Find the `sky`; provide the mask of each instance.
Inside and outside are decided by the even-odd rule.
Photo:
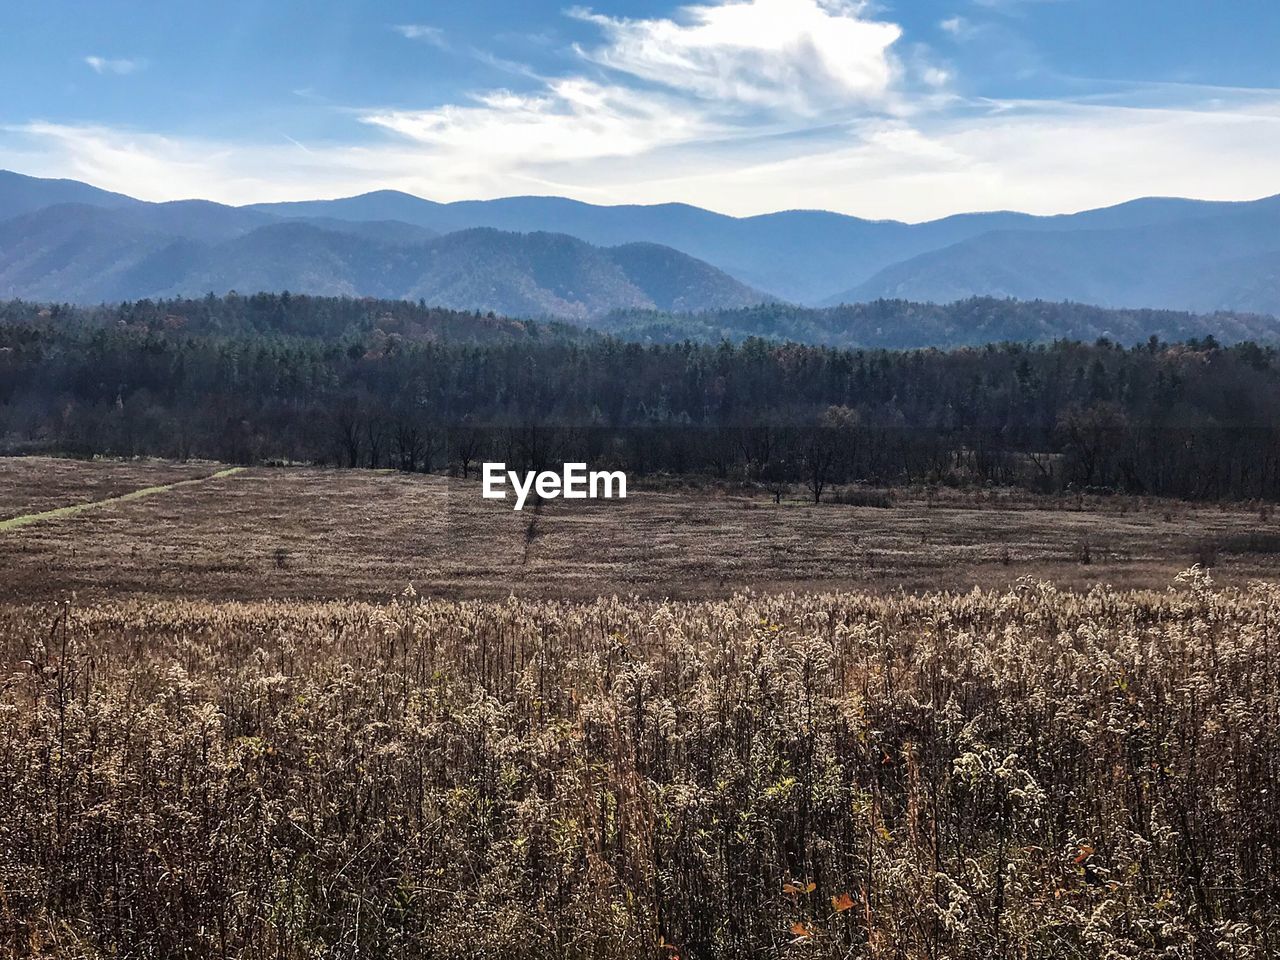
[[[1013,209],[1042,214],[1069,212],[1151,195],[1244,200],[1280,192],[1280,2],[1262,0],[716,0],[687,4],[634,0],[570,4],[523,0],[343,2],[336,0],[94,0],[46,0],[0,8],[0,167],[38,176],[73,178],[149,200],[201,197],[231,203],[318,198],[395,188],[437,201],[554,194],[602,204],[685,202],[737,216],[801,207],[912,222],[975,210]]]

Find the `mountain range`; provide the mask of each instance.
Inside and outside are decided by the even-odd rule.
[[[460,309],[592,321],[614,311],[696,312],[732,310],[771,301],[816,306],[895,299],[944,303],[976,296],[1072,301],[1110,307],[1280,314],[1280,196],[1245,203],[1149,198],[1074,214],[1044,217],[1012,212],[973,213],[918,224],[870,220],[822,211],[790,211],[738,219],[684,204],[599,206],[551,196],[439,203],[390,190],[331,200],[228,206],[201,200],[149,203],[74,181],[41,179],[0,171],[0,297],[87,302],[260,290],[415,299]]]
[[[788,211],[739,219],[681,204],[646,206],[597,206],[555,197],[521,197],[440,204],[390,190],[334,200],[255,205],[252,209],[283,215],[328,217],[353,221],[377,219],[399,220],[443,232],[477,226],[519,231],[556,228],[592,243],[612,244],[640,240],[666,245],[703,260],[759,290],[796,304],[827,305],[894,298],[945,303],[974,296],[1069,300],[1113,307],[1280,312],[1280,196],[1246,202],[1199,201],[1176,198],[1146,198],[1074,214],[1041,217],[1008,211],[958,215],[917,224],[859,218],[822,211]]]
[[[640,241],[602,249],[565,234],[538,232],[520,234],[485,228],[463,229],[446,235],[402,222],[356,222],[321,217],[291,218],[200,201],[145,204],[108,194],[101,203],[22,204],[27,211],[0,221],[0,297],[87,303],[228,292],[291,291],[327,295],[422,300],[441,306],[519,316],[543,316],[582,320],[621,308],[692,311],[762,303],[770,298],[705,263],[671,249]]]

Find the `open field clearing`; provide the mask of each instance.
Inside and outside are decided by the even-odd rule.
[[[1024,574],[1050,578],[1065,588],[1107,582],[1122,586],[1161,586],[1193,562],[1211,563],[1221,583],[1280,577],[1280,521],[1255,508],[1096,498],[1076,509],[1065,499],[1044,503],[986,492],[980,496],[900,497],[888,508],[799,503],[710,492],[634,489],[627,501],[552,501],[514,513],[507,502],[481,500],[478,482],[372,471],[252,468],[140,499],[102,505],[82,513],[0,532],[0,599],[19,600],[134,594],[215,598],[348,597],[383,599],[411,583],[428,592],[448,596],[536,595],[585,597],[608,593],[684,596],[724,595],[746,587],[769,590],[851,587],[879,590],[1008,585]],[[115,464],[59,462],[58,493],[67,502],[82,502],[106,483],[97,473]],[[0,460],[5,489],[35,491],[50,460]],[[174,476],[170,467],[137,464],[131,477],[141,486]],[[83,476],[83,490],[68,476],[77,470]],[[0,514],[17,511],[0,499]]]
[[[51,457],[0,458],[0,522],[15,517],[119,496],[142,488],[207,476],[224,465],[196,462],[180,463],[158,460],[119,461],[107,460],[89,462]]]
[[[179,488],[237,474],[242,471],[243,467],[231,467],[218,470],[209,476],[178,480],[168,483],[139,488],[114,496],[56,507],[40,512],[21,514],[0,521],[0,533],[10,532],[26,526],[71,518],[88,511],[112,507],[147,497],[166,493]]]
[[[1163,591],[1063,593],[1042,582],[966,596],[742,595],[718,601],[444,601],[405,597],[394,604],[150,601],[0,607],[0,941],[22,956],[722,958],[1267,958],[1280,950],[1280,594],[1274,586],[1219,590],[1195,575]]]

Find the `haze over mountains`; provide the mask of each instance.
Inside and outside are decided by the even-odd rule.
[[[341,199],[231,207],[203,200],[150,204],[74,181],[44,180],[0,171],[0,297],[86,302],[260,290],[418,299],[460,309],[589,320],[616,310],[700,311],[733,309],[775,300],[814,306],[891,298],[944,303],[975,296],[1074,301],[1112,307],[1280,313],[1280,197],[1236,203],[1152,198],[1070,215],[1044,217],[1008,212],[967,214],[919,224],[869,220],[821,211],[790,211],[745,218],[730,217],[686,205],[599,206],[547,196],[443,204],[387,190]]]

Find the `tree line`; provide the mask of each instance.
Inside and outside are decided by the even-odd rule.
[[[0,304],[0,443],[7,452],[43,451],[82,456],[208,458],[237,463],[291,462],[473,474],[479,461],[502,459],[514,469],[546,469],[568,459],[643,475],[665,473],[749,481],[776,492],[802,485],[816,501],[847,485],[953,484],[1012,485],[1038,490],[1092,489],[1203,499],[1280,499],[1280,353],[1252,341],[1226,346],[1209,337],[1170,345],[1154,337],[1130,347],[1107,340],[915,350],[839,349],[749,338],[743,342],[639,344],[563,327],[407,305],[263,295],[89,308]]]

